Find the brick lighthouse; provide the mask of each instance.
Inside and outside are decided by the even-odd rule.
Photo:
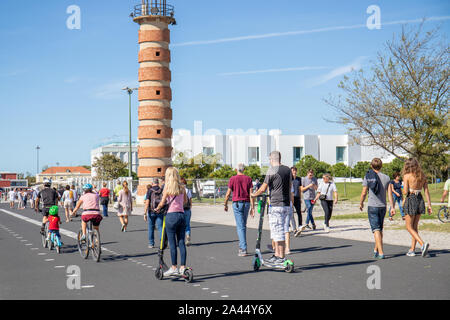
[[[171,79],[169,42],[170,44],[170,34],[169,25],[176,25],[173,6],[168,5],[165,0],[142,0],[142,4],[135,6],[132,16],[134,22],[139,23],[139,51],[138,60],[140,65],[139,69],[138,114],[139,125],[138,130],[138,138],[139,142],[138,153],[139,162],[138,173],[139,181],[137,202],[142,204],[146,191],[146,186],[151,183],[151,179],[163,177],[167,168],[172,165],[172,142],[172,129],[171,125],[172,115],[171,103],[172,97],[170,85]]]

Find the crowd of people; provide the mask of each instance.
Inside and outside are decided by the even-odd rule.
[[[225,196],[224,210],[229,211],[228,203],[231,198],[237,233],[239,241],[238,256],[247,256],[248,252],[246,235],[248,215],[254,218],[256,199],[263,194],[268,194],[268,218],[272,243],[268,247],[274,253],[268,262],[283,263],[291,252],[290,236],[298,237],[306,230],[317,230],[313,215],[313,209],[319,200],[324,213],[323,231],[329,232],[333,208],[338,203],[338,191],[332,176],[328,173],[324,174],[319,184],[313,169],[309,169],[305,177],[297,177],[297,167],[288,167],[281,164],[281,153],[273,150],[270,154],[270,167],[263,182],[254,183],[250,177],[244,174],[245,167],[242,163],[237,166],[235,175],[229,179],[227,192]],[[427,179],[416,159],[406,159],[402,172],[395,173],[393,179],[381,172],[383,162],[378,158],[374,158],[363,180],[359,208],[363,212],[365,199],[368,195],[367,210],[369,223],[374,239],[373,259],[385,259],[383,247],[383,229],[387,208],[389,201],[389,220],[396,214],[395,204],[398,205],[403,220],[412,240],[407,256],[415,256],[417,243],[420,245],[421,255],[426,257],[430,245],[420,237],[418,228],[421,215],[432,211]],[[82,208],[81,221],[84,238],[86,231],[86,224],[91,221],[98,231],[102,219],[109,216],[108,209],[111,201],[121,224],[120,232],[127,232],[128,218],[133,210],[133,199],[127,182],[118,183],[113,190],[108,189],[105,182],[100,190],[90,184],[84,185],[81,192],[72,185],[59,190],[51,187],[51,182],[46,180],[42,191],[11,190],[7,195],[11,208],[18,202],[18,209],[25,208],[29,199],[32,208],[42,212],[42,235],[52,206],[58,205],[64,208],[66,222],[70,222]],[[165,177],[152,179],[145,196],[144,218],[148,225],[148,248],[154,248],[156,244],[154,230],[158,230],[160,242],[163,235],[163,222],[165,217],[165,235],[169,245],[172,265],[163,275],[182,274],[186,266],[187,253],[185,248],[192,243],[190,226],[192,203],[192,193],[176,168],[171,167],[166,170]],[[447,196],[450,185],[448,180],[441,201]],[[180,255],[180,270],[178,266],[178,250]],[[302,197],[305,208],[302,210]],[[297,222],[294,215],[294,209],[297,217]],[[306,212],[306,220],[302,215]]]

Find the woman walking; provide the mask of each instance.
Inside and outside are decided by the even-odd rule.
[[[402,205],[402,183],[400,179],[400,173],[396,171],[393,175],[394,180],[391,180],[388,188],[388,192],[391,192],[394,200],[394,210],[395,208],[395,203],[398,203],[399,208],[402,218],[402,220],[405,220],[405,216]],[[389,208],[389,220],[393,222],[393,219],[390,212],[392,208]]]
[[[71,218],[73,214],[74,204],[74,197],[69,185],[66,185],[65,190],[62,196],[62,200],[65,211],[66,221],[67,222],[71,221]]]
[[[123,188],[119,191],[118,201],[119,205],[118,212],[119,219],[122,225],[121,230],[122,232],[126,232],[127,227],[128,223],[128,215],[130,215],[133,209],[132,206],[132,197],[131,192],[128,187],[128,184],[125,180],[122,185]]]
[[[186,261],[185,232],[186,234],[186,221],[184,215],[184,205],[188,202],[186,194],[185,187],[181,182],[179,174],[177,169],[173,167],[169,167],[166,171],[165,178],[165,184],[162,199],[161,201],[155,210],[158,214],[167,202],[167,216],[165,218],[165,227],[170,248],[172,266],[164,274],[164,276],[168,276],[176,274],[183,274],[185,269]],[[181,258],[181,263],[179,272],[177,268],[177,245],[179,249]]]
[[[337,204],[338,198],[337,189],[335,184],[332,180],[331,175],[327,173],[323,175],[323,181],[319,185],[316,196],[314,200],[316,201],[320,198],[321,205],[324,211],[325,217],[324,227],[324,231],[328,233],[330,228],[329,223],[332,215],[333,205]],[[334,201],[332,200],[334,196]]]
[[[417,159],[411,158],[406,160],[404,166],[402,174],[404,183],[403,193],[405,197],[403,201],[406,224],[407,231],[412,235],[412,242],[410,250],[407,252],[407,256],[415,256],[415,248],[418,241],[421,246],[422,257],[426,257],[430,244],[423,241],[418,232],[418,226],[420,219],[420,215],[425,213],[425,203],[421,193],[423,187],[427,203],[428,214],[431,215],[432,211],[430,196],[426,177],[421,168]]]

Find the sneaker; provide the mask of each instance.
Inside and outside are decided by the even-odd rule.
[[[316,230],[316,225],[314,223],[312,226],[313,231],[314,230]]]
[[[407,256],[412,257],[416,256],[415,252],[413,251],[408,251],[406,254]]]
[[[285,262],[286,260],[286,258],[284,258],[276,257],[276,261],[275,259],[274,263],[281,264]]]
[[[324,230],[327,234],[328,233],[330,232],[330,229],[327,225]]]
[[[373,251],[373,257],[374,259],[378,258],[378,254],[379,255],[377,251]]]
[[[309,224],[308,224],[304,226],[305,228],[311,230],[311,226],[310,228]]]
[[[179,273],[178,274],[178,269],[175,269],[169,268],[163,275],[167,277],[167,276],[178,275]]]
[[[186,246],[190,246],[191,244],[191,239],[190,235],[187,235],[186,238],[186,244],[185,242]]]
[[[266,262],[273,263],[277,260],[275,259],[279,259],[274,255],[272,255],[272,257],[266,260],[268,261]]]
[[[239,251],[238,256],[242,257],[247,256],[247,251],[245,250],[239,249]]]
[[[121,230],[121,232],[124,232],[125,226],[126,225],[122,225]]]
[[[184,273],[186,269],[187,268],[184,268],[180,267],[179,272],[180,275],[184,275]]]
[[[45,235],[45,228],[43,227],[41,227],[40,233],[41,235]]]
[[[81,242],[85,242],[86,241],[86,237],[87,236],[83,235],[82,236],[80,239]]]
[[[385,256],[380,254],[378,254],[377,259],[385,259]]]
[[[148,244],[148,248],[153,249],[151,248],[155,248],[155,246],[150,244],[149,246]]]
[[[424,243],[423,247],[422,248],[422,257],[425,257],[427,255],[429,247],[429,243]]]

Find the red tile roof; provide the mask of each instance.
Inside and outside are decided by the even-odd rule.
[[[51,174],[66,173],[68,169],[70,172],[71,173],[78,173],[89,174],[92,172],[91,171],[83,167],[77,166],[75,167],[50,167],[41,173],[42,174]]]

